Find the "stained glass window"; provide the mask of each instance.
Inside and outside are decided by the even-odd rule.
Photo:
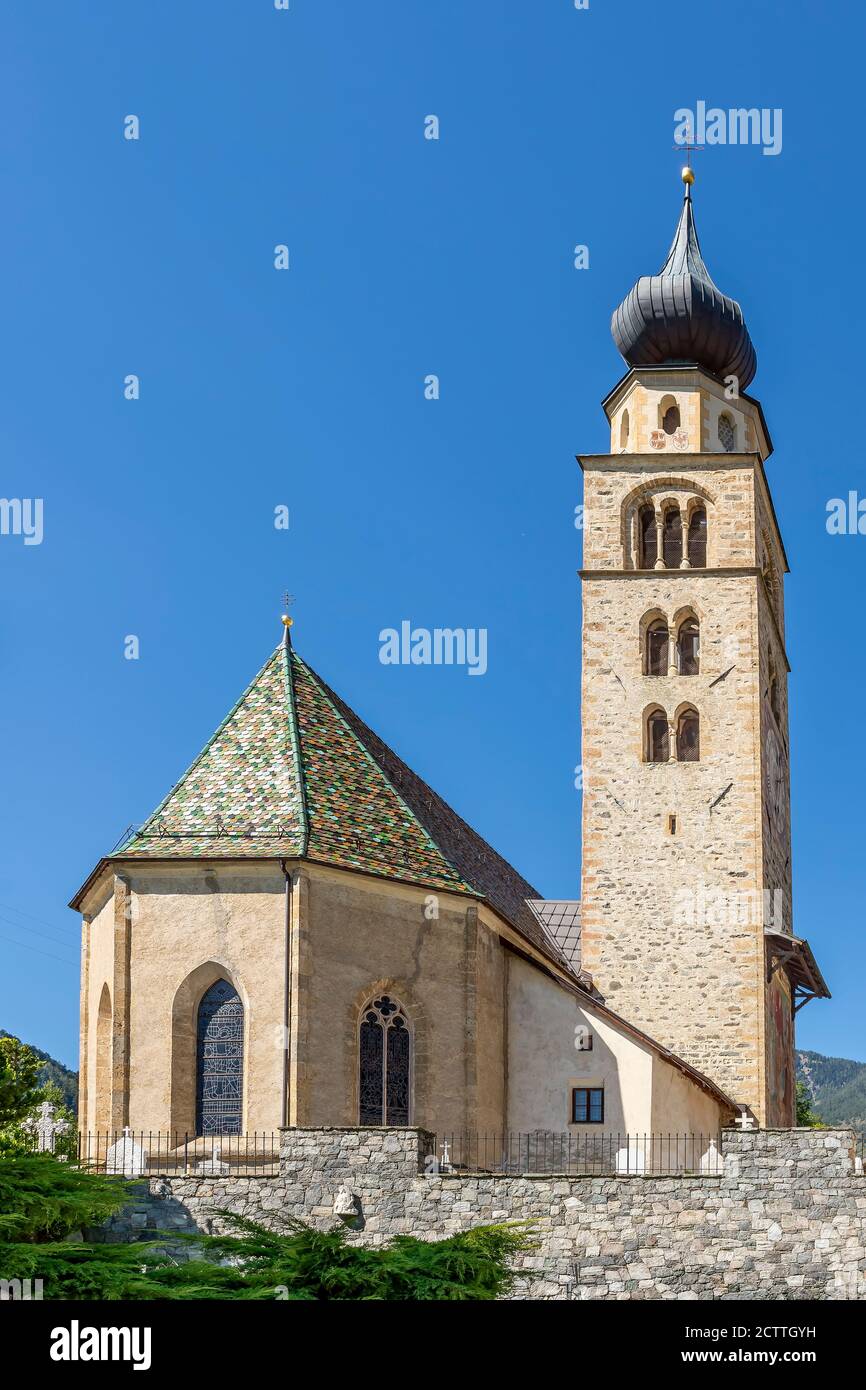
[[[382,995],[370,1003],[362,1012],[359,1039],[359,1124],[373,1126],[400,1126],[409,1124],[411,1063],[411,1035],[406,1017],[400,1005],[388,995]]]
[[[197,1089],[196,1126],[198,1135],[223,1135],[240,1134],[242,1126],[243,1052],[244,1011],[242,1003],[234,987],[224,979],[219,979],[204,995],[199,1006],[197,1033]]]

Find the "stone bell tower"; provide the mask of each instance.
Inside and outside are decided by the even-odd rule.
[[[828,993],[807,943],[793,936],[786,655],[782,577],[788,567],[764,467],[772,448],[760,403],[745,393],[756,371],[756,356],[738,304],[717,290],[702,259],[693,217],[690,170],[684,170],[685,198],[670,253],[658,275],[640,278],[612,317],[612,333],[629,370],[603,403],[610,427],[610,453],[580,457],[584,478],[582,737],[583,790],[582,960],[609,1005],[708,1075],[765,1126],[794,1123],[794,1011],[802,1002]]]

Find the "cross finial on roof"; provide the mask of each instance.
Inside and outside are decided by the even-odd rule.
[[[281,621],[284,627],[284,631],[283,646],[291,646],[290,629],[293,624],[293,620],[287,610],[281,616]],[[294,603],[294,596],[286,590],[283,594],[283,605],[286,610]]]

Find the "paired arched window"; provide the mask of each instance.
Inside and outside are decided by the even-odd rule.
[[[645,744],[645,760],[650,763],[665,763],[670,760],[671,746],[671,727],[665,711],[658,707],[652,707],[646,717]],[[700,724],[698,712],[692,707],[685,707],[677,717],[674,732],[674,748],[677,761],[700,761]]]
[[[233,1135],[242,1133],[244,1013],[243,1005],[235,987],[225,979],[218,979],[204,994],[199,1005],[197,1019],[196,1130],[197,1135]]]
[[[702,506],[697,506],[692,509],[689,519],[687,547],[689,564],[691,568],[705,568],[707,551],[707,518],[706,509]]]
[[[680,568],[683,556],[683,543],[681,514],[678,506],[674,505],[666,508],[664,513],[663,530],[663,555],[665,568],[671,569]]]
[[[718,436],[722,449],[727,452],[734,452],[736,447],[736,433],[734,423],[732,417],[726,412],[720,415],[718,423]]]
[[[364,1126],[404,1126],[409,1124],[410,1111],[412,1038],[407,1017],[400,1004],[386,993],[370,1001],[362,1012],[359,1033],[359,1125]]]
[[[643,639],[643,673],[648,676],[666,676],[669,672],[671,659],[675,663],[672,669],[681,676],[699,675],[700,627],[697,619],[688,610],[674,629],[673,653],[671,650],[671,630],[665,617],[647,614],[642,621]]]

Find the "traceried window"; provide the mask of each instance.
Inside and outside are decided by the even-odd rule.
[[[735,452],[736,438],[734,423],[730,415],[726,413],[720,414],[718,425],[718,437],[723,450],[727,452]]]
[[[663,555],[665,568],[672,569],[679,568],[682,560],[682,522],[679,507],[668,507],[664,515],[663,542]]]
[[[409,1124],[412,1040],[407,1018],[400,1004],[386,993],[370,1002],[362,1012],[359,1034],[359,1124],[363,1126],[404,1126]]]
[[[646,637],[645,674],[652,676],[665,676],[668,672],[669,646],[669,634],[667,623],[662,619],[658,619],[648,626]]]
[[[242,1132],[242,1109],[244,1010],[236,989],[226,979],[219,979],[206,991],[199,1005],[197,1023],[197,1066],[196,1131],[198,1135],[234,1135]]]
[[[669,726],[667,716],[663,710],[657,709],[650,713],[647,720],[646,761],[653,763],[665,763],[669,761],[670,747]]]
[[[707,540],[707,515],[704,507],[695,507],[690,514],[688,528],[688,558],[691,568],[706,568]]]
[[[604,1122],[604,1089],[600,1087],[580,1087],[572,1089],[572,1107],[571,1122],[578,1124],[600,1124]]]
[[[687,761],[699,761],[700,757],[699,717],[697,711],[688,709],[681,713],[677,722],[676,739],[677,760],[682,762]]]
[[[680,675],[688,676],[699,674],[699,626],[696,620],[688,619],[681,624],[677,636],[677,668]]]
[[[656,520],[654,507],[650,505],[640,507],[639,518],[640,568],[651,569],[655,566],[658,556],[658,550]]]

